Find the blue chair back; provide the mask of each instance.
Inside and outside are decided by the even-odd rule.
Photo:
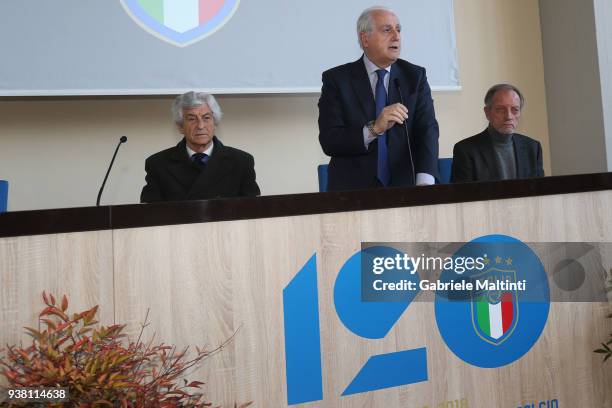
[[[318,166],[317,170],[318,174],[319,192],[325,192],[327,191],[328,169],[328,165],[326,164],[322,164]]]
[[[4,180],[0,180],[0,213],[2,212],[6,212],[7,210],[8,194],[8,181]]]
[[[452,166],[452,158],[438,158],[438,169],[440,177],[439,184],[446,184],[450,183]]]
[[[446,184],[450,183],[452,164],[452,158],[438,158],[438,169],[440,177],[439,184]],[[328,169],[328,164],[320,164],[317,169],[318,173],[319,192],[323,192],[327,191]]]

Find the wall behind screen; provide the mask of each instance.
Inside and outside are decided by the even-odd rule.
[[[0,42],[4,63],[0,65],[0,95],[123,95],[174,94],[195,88],[215,93],[316,92],[320,90],[321,72],[325,69],[356,59],[360,53],[355,34],[355,22],[361,10],[371,5],[370,0],[335,1],[321,0],[297,1],[275,0],[241,1],[230,20],[212,35],[185,47],[178,47],[147,32],[131,19],[119,0],[59,0],[53,1],[12,0],[0,2],[0,16],[4,16],[0,29]],[[407,42],[403,51],[404,57],[427,68],[431,87],[448,89],[459,86],[453,15],[453,0],[383,0],[380,4],[393,8],[402,21],[404,38],[424,38],[428,40]]]
[[[17,210],[92,205],[119,136],[125,133],[130,139],[119,154],[102,200],[103,204],[137,203],[144,180],[144,159],[152,153],[176,144],[179,138],[170,120],[170,97],[124,98],[99,98],[33,99],[0,101],[0,179],[10,180],[9,210]],[[520,131],[541,141],[544,149],[545,170],[550,174],[548,132],[538,4],[533,0],[461,0],[455,9],[459,66],[462,74],[462,90],[458,92],[434,92],[436,113],[440,126],[440,156],[451,156],[454,143],[481,131],[487,125],[482,110],[484,93],[494,82],[513,82],[523,90],[528,102],[520,125]],[[254,155],[258,181],[264,194],[312,192],[317,190],[316,164],[328,162],[317,141],[317,95],[229,95],[218,98],[225,114],[218,133],[225,143],[248,151]],[[403,36],[404,44],[422,40]]]

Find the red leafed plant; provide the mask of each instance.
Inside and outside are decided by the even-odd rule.
[[[188,357],[188,347],[180,351],[173,346],[163,344],[153,345],[153,337],[145,343],[141,339],[147,323],[148,313],[137,341],[129,341],[123,331],[126,325],[99,326],[96,317],[98,306],[71,316],[67,313],[68,301],[65,295],[58,306],[53,295],[43,292],[42,297],[46,306],[39,315],[40,322],[44,329],[24,328],[33,339],[30,347],[7,346],[6,356],[0,356],[0,366],[10,388],[23,387],[64,387],[68,389],[69,400],[49,405],[56,407],[143,407],[149,408],[182,407],[210,407],[211,403],[206,402],[200,388],[203,383],[198,381],[188,382],[184,377],[187,371],[215,352],[220,351],[232,338],[213,351],[197,348],[194,357]],[[16,403],[7,406],[21,406]],[[245,407],[251,404],[247,403],[239,407]]]

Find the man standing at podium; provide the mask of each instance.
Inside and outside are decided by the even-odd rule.
[[[205,199],[226,197],[255,196],[261,194],[256,181],[253,156],[245,152],[222,144],[215,136],[215,126],[219,124],[222,114],[220,107],[213,96],[205,93],[188,92],[177,97],[172,106],[172,114],[179,131],[184,137],[176,146],[157,153],[147,158],[145,163],[146,183],[141,194],[141,202],[171,201]]]
[[[460,141],[454,145],[451,182],[489,181],[520,178],[540,177],[544,176],[541,146],[539,142],[529,137],[516,133],[518,123],[524,104],[524,97],[518,88],[509,84],[498,84],[490,88],[486,94],[484,112],[489,124],[488,128],[479,134]]]
[[[439,130],[435,115],[431,93],[424,68],[412,64],[399,58],[401,49],[400,26],[398,18],[391,10],[383,7],[373,7],[363,11],[357,22],[357,32],[359,43],[365,53],[357,61],[333,68],[322,74],[322,91],[319,103],[319,140],[323,150],[331,159],[328,170],[328,190],[362,189],[378,187],[434,184],[437,175],[438,143]]]

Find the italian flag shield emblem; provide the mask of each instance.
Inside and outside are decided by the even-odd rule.
[[[518,320],[518,308],[517,293],[513,291],[483,289],[472,292],[472,319],[475,331],[484,341],[494,345],[500,345],[511,336]],[[516,282],[516,275],[515,271],[502,270],[493,268],[488,270],[472,278],[482,282],[487,281],[491,283],[508,281],[512,282]]]
[[[121,4],[132,19],[145,30],[157,37],[172,44],[182,47],[192,44],[203,39],[217,31],[231,19],[238,7],[240,0],[120,0]]]

